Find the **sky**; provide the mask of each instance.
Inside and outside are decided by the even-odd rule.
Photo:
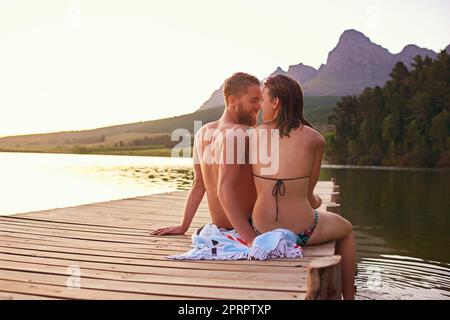
[[[328,52],[335,47],[341,34],[348,29],[356,29],[393,53],[399,53],[408,43],[438,51],[450,44],[450,0],[411,1],[319,0],[223,0],[166,0],[162,1],[142,0],[0,0],[0,136],[34,133],[87,129],[162,118],[193,112],[234,72],[241,71],[251,73],[262,79],[279,66],[286,70],[289,65],[303,63],[317,68],[326,61]]]

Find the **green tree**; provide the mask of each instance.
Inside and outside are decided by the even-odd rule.
[[[330,162],[369,165],[434,166],[450,166],[450,136],[450,56],[443,50],[434,61],[428,57],[423,58],[419,56],[415,57],[410,71],[402,62],[397,62],[390,74],[390,78],[383,87],[367,88],[358,96],[351,96],[343,97],[338,103],[329,119],[329,123],[335,131],[328,140],[327,153]]]

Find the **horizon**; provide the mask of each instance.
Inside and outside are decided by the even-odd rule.
[[[78,0],[38,3],[23,1],[5,1],[0,4],[0,39],[6,48],[0,54],[0,79],[2,116],[0,120],[0,137],[30,134],[86,130],[123,124],[168,118],[195,112],[222,83],[225,78],[237,71],[249,72],[261,79],[280,67],[285,70],[291,65],[302,63],[316,69],[326,62],[328,53],[335,47],[344,30],[354,29],[362,33],[375,43],[395,54],[411,44],[438,52],[450,44],[446,34],[435,30],[449,30],[450,24],[445,14],[450,8],[450,2],[439,0],[428,2],[408,2],[405,8],[400,3],[347,1],[349,6],[343,6],[327,1],[312,3],[293,1],[278,2],[274,5],[269,1],[257,1],[217,3],[198,1],[194,5],[175,1],[156,5],[142,1],[133,1],[123,5],[101,1],[82,2]],[[318,21],[317,12],[325,23],[311,28]],[[411,24],[411,20],[421,19],[427,22]],[[273,22],[268,28],[263,23]],[[314,13],[303,16],[304,11]],[[194,11],[201,6],[201,12]]]

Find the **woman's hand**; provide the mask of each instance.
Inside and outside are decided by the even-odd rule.
[[[187,228],[185,228],[180,225],[176,226],[175,226],[160,228],[152,232],[151,231],[151,235],[180,235],[185,234],[185,233],[187,230]]]
[[[322,203],[322,198],[321,200],[320,196],[316,195],[314,195],[315,202],[313,206],[314,209],[316,209],[320,207]]]

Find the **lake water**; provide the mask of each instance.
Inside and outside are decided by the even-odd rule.
[[[450,243],[450,170],[411,170],[359,168],[336,166],[323,166],[319,180],[328,180],[334,176],[341,189],[341,214],[353,222],[357,245],[358,274],[356,280],[359,299],[450,299],[450,251],[447,247]],[[21,153],[0,153],[0,215],[39,210],[180,190],[188,190],[193,177],[191,159],[148,157]]]

